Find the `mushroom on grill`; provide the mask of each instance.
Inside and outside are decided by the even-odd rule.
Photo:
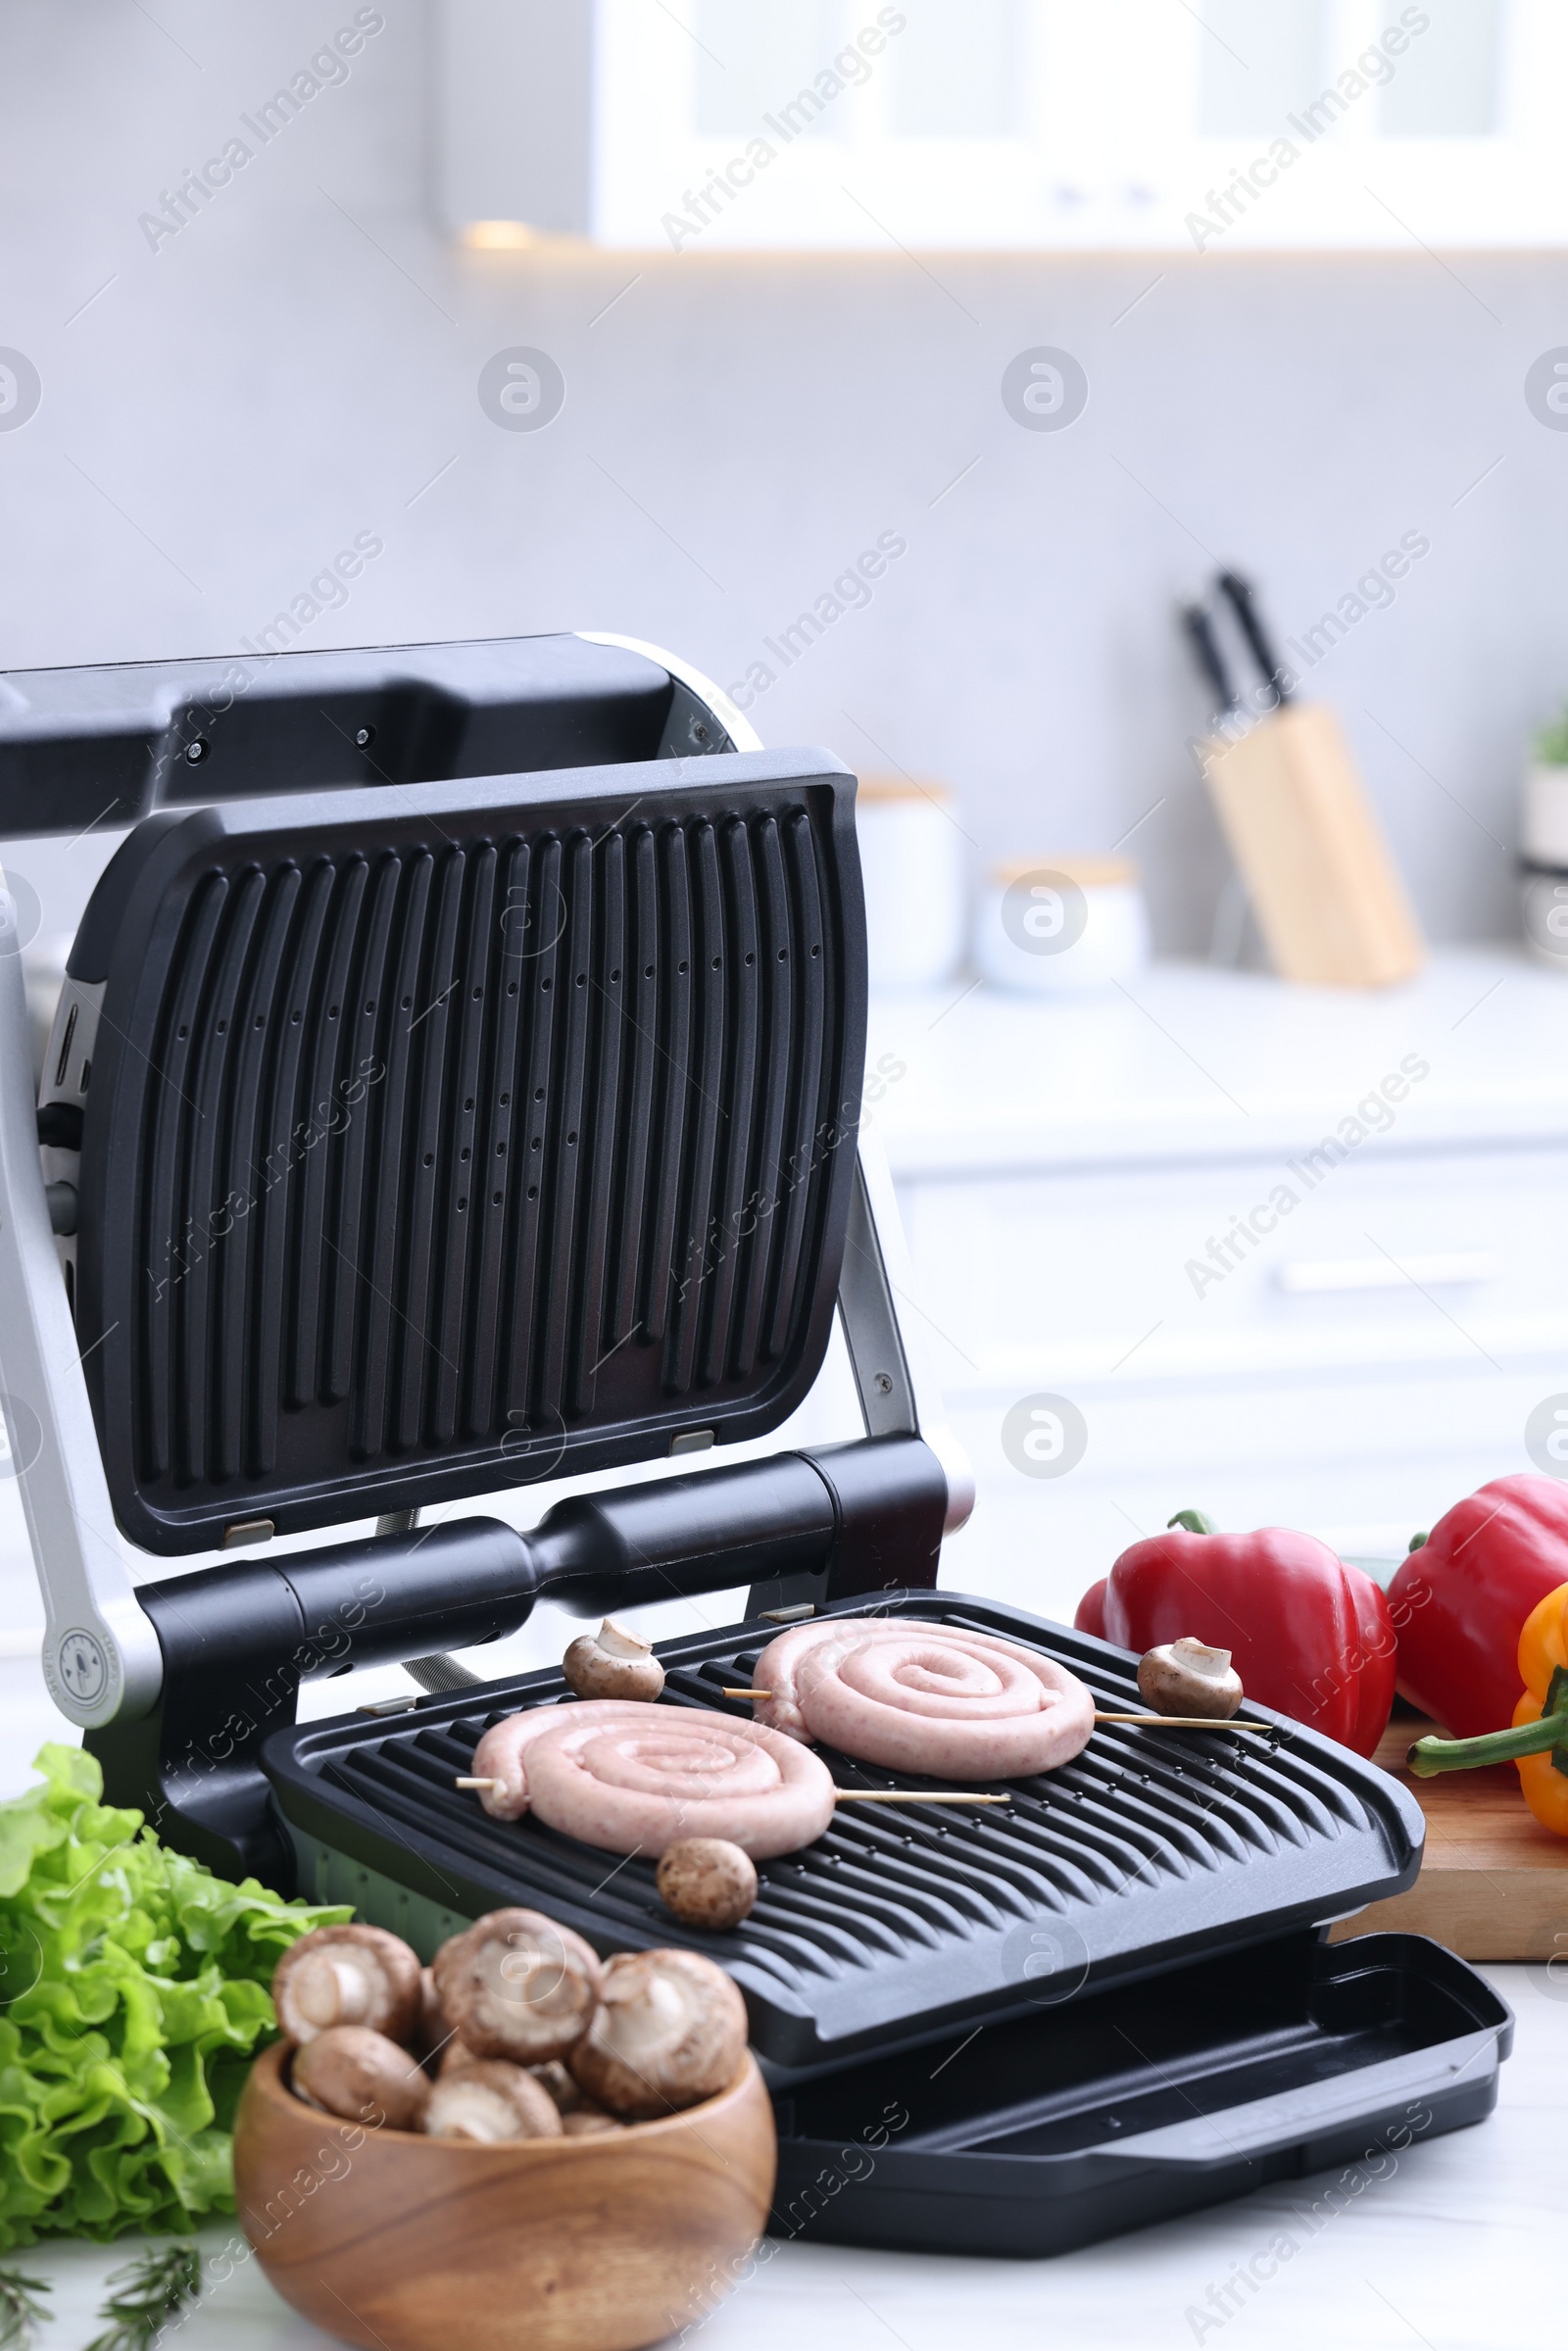
[[[670,1845],[660,1860],[656,1875],[657,1889],[667,1908],[685,1924],[716,1931],[730,1930],[752,1911],[759,1893],[758,1873],[749,1855],[735,1842],[717,1837],[692,1837]]]
[[[580,1698],[653,1701],[659,1697],[664,1686],[664,1669],[652,1653],[651,1643],[606,1617],[598,1634],[580,1636],[567,1646],[563,1662],[564,1678]]]
[[[1140,1661],[1137,1678],[1140,1693],[1154,1712],[1171,1717],[1232,1718],[1244,1700],[1243,1683],[1232,1665],[1231,1650],[1209,1646],[1189,1636],[1148,1650]]]

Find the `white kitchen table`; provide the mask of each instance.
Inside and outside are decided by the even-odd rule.
[[[1552,1188],[1568,1171],[1568,983],[1501,950],[1448,953],[1414,986],[1377,996],[1282,989],[1256,976],[1156,968],[1122,996],[1062,1007],[952,990],[872,1003],[870,1110],[898,1180],[950,1405],[980,1469],[980,1509],[945,1563],[944,1580],[1060,1614],[1138,1524],[1217,1495],[1228,1507],[1390,1542],[1486,1475],[1523,1466],[1521,1403],[1568,1378],[1568,1268]],[[1310,2179],[1052,2261],[1015,2263],[782,2245],[694,2335],[710,2351],[936,2351],[1225,2344],[1227,2350],[1515,2351],[1548,2331],[1560,2298],[1563,2195],[1556,2168],[1568,2096],[1568,1985],[1539,1967],[1484,1970],[1518,2014],[1518,2036],[1494,2118],[1370,2167]],[[1410,1053],[1430,1063],[1388,1132],[1355,1149],[1291,1240],[1290,1263],[1347,1254],[1347,1229],[1494,1257],[1496,1270],[1446,1306],[1389,1290],[1303,1298],[1277,1281],[1283,1250],[1255,1256],[1211,1298],[1193,1298],[1185,1258]],[[19,1788],[39,1739],[57,1735],[26,1630],[37,1621],[14,1512],[0,1508],[8,1642],[0,1639],[0,1794]],[[186,2351],[273,2351],[327,2342],[273,2296],[252,2262],[224,2263],[230,2226],[203,2232],[218,2274],[180,2336]],[[996,1434],[1007,1402],[1035,1386],[1082,1393],[1096,1439],[1075,1516],[1060,1486],[1030,1484],[1003,1458]],[[93,2336],[103,2278],[135,2247],[53,2244],[27,2251],[22,2265],[54,2280],[59,2317],[40,2351],[76,2351]],[[559,1655],[561,1626],[544,1610],[523,1637],[483,1656],[490,1672]],[[1270,1435],[1351,1382],[1355,1445],[1323,1408],[1298,1447]],[[315,1715],[352,1702],[342,1683],[307,1693]],[[724,1595],[710,1595],[688,1621],[724,1621]],[[1276,1397],[1273,1419],[1241,1408],[1265,1391]],[[390,1669],[354,1695],[402,1685]]]
[[[729,2300],[685,2337],[714,2351],[1175,2351],[1199,2343],[1242,2351],[1513,2351],[1547,2337],[1559,2300],[1564,2238],[1560,2178],[1561,2118],[1568,2109],[1568,1984],[1552,1985],[1542,1969],[1498,1968],[1483,1971],[1518,2013],[1516,2053],[1503,2069],[1499,2110],[1487,2122],[1368,2166],[1311,2178],[1053,2260],[1023,2263],[779,2244]],[[202,2231],[215,2278],[178,2337],[182,2351],[322,2351],[330,2340],[275,2297],[252,2261],[234,2259],[232,2224]],[[22,2266],[54,2281],[59,2319],[40,2351],[77,2351],[92,2338],[104,2276],[139,2246],[125,2239],[114,2247],[52,2243],[27,2251]]]

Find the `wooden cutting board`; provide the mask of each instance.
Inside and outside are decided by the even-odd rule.
[[[1401,1768],[1409,1744],[1438,1726],[1408,1713],[1393,1720],[1373,1760],[1404,1781],[1422,1807],[1427,1823],[1425,1854],[1418,1882],[1408,1892],[1369,1906],[1332,1929],[1331,1941],[1382,1930],[1427,1935],[1468,1960],[1542,1963],[1556,1958],[1568,1973],[1568,1840],[1538,1824],[1524,1802],[1517,1771],[1510,1765],[1417,1780]]]

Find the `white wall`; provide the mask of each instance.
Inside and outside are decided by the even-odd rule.
[[[1509,928],[1514,783],[1527,731],[1568,687],[1564,617],[1566,436],[1542,428],[1523,403],[1526,366],[1563,336],[1568,269],[1558,257],[1235,258],[802,258],[454,255],[423,224],[424,20],[414,0],[379,0],[386,29],[177,236],[150,251],[137,218],[354,15],[350,0],[277,0],[266,10],[172,0],[11,0],[0,23],[0,161],[6,227],[0,343],[24,349],[44,379],[39,414],[0,439],[0,661],[11,665],[219,651],[257,631],[360,529],[386,542],[346,604],[307,628],[314,645],[597,625],[668,642],[727,683],[881,531],[908,540],[866,610],[850,612],[755,706],[764,738],[824,741],[860,768],[900,765],[955,783],[973,854],[1108,845],[1159,802],[1136,835],[1165,947],[1204,946],[1224,863],[1184,742],[1202,714],[1169,617],[1172,596],[1223,557],[1256,569],[1283,633],[1310,623],[1407,530],[1431,539],[1391,609],[1369,613],[1311,675],[1342,709],[1429,926],[1445,938]],[[1089,371],[1089,409],[1063,433],[1022,431],[999,398],[1006,361],[1037,343],[1065,345]],[[514,343],[543,346],[565,371],[565,409],[543,433],[498,430],[475,396],[483,362]],[[53,898],[59,865],[29,852]],[[84,890],[93,844],[71,854]]]

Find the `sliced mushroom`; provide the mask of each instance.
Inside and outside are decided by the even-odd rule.
[[[537,1913],[519,1906],[489,1913],[438,1950],[432,1970],[449,2024],[474,2057],[534,2064],[564,2055],[581,2035],[598,2000],[603,1970],[596,1954],[579,1935]]]
[[[280,2033],[292,2045],[303,2046],[323,2031],[340,2026],[362,2026],[403,2044],[412,2043],[418,2029],[421,2006],[420,1965],[415,1952],[397,1936],[372,1925],[347,1924],[317,1929],[303,1935],[279,1959],[272,1978],[272,1995]]]
[[[588,2030],[567,2057],[570,2072],[589,2097],[614,2114],[629,2119],[647,2119],[689,2107],[727,2088],[740,2067],[747,2043],[747,2018],[741,1994],[729,1977],[711,1961],[684,1950],[662,1949],[612,1957],[605,1968],[601,2001]]]
[[[724,1838],[695,1837],[670,1844],[659,1862],[656,1878],[658,1891],[668,1909],[685,1924],[715,1931],[731,1929],[749,1914],[758,1898],[759,1883],[755,1865],[742,1847]]]
[[[657,1700],[664,1686],[664,1669],[652,1653],[651,1643],[606,1617],[598,1634],[580,1636],[567,1646],[562,1669],[570,1688],[583,1699]]]
[[[1140,1692],[1153,1711],[1172,1717],[1228,1718],[1234,1715],[1245,1697],[1241,1679],[1232,1666],[1232,1651],[1207,1645],[1191,1637],[1149,1649],[1140,1662],[1137,1679]]]
[[[432,2087],[414,2056],[379,2032],[361,2026],[330,2026],[315,2033],[292,2057],[292,2088],[305,2102],[330,2114],[373,2128],[407,2131],[418,2129]]]
[[[526,2138],[561,2136],[563,2131],[561,2113],[546,2089],[524,2068],[503,2061],[485,2060],[443,2078],[430,2089],[421,2124],[426,2135],[492,2143]]]

